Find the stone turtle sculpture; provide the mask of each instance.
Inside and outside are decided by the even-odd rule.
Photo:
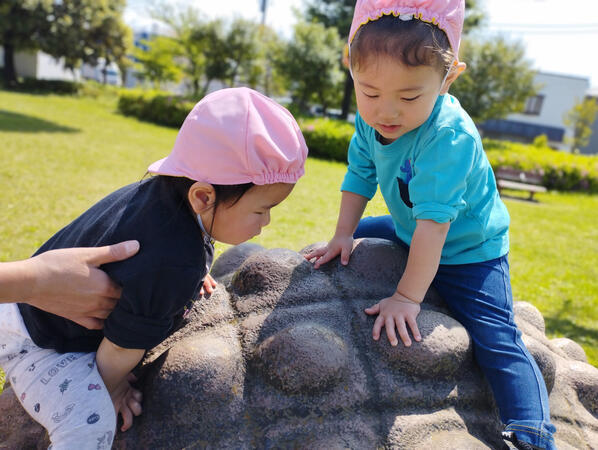
[[[418,321],[423,340],[409,347],[391,347],[385,337],[373,342],[371,332],[374,319],[363,312],[364,308],[393,292],[406,263],[406,252],[388,241],[376,239],[357,240],[349,265],[343,266],[334,261],[316,270],[303,258],[309,247],[299,253],[285,249],[265,249],[252,243],[230,248],[215,263],[211,273],[221,282],[213,295],[196,303],[183,328],[147,354],[140,371],[140,386],[144,392],[144,411],[130,431],[116,434],[115,449],[177,448],[220,448],[238,449],[271,448],[325,449],[493,449],[502,447],[500,423],[489,387],[474,362],[470,339],[464,328],[452,318],[433,288],[427,294]],[[530,303],[516,302],[514,310],[524,341],[540,367],[549,391],[553,422],[557,425],[556,442],[559,449],[598,449],[598,369],[586,363],[585,354],[579,345],[568,339],[546,339],[542,315]],[[47,448],[48,442],[43,429],[28,418],[8,386],[0,398],[0,448]]]

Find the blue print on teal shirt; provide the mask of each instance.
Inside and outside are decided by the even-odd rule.
[[[408,208],[413,208],[413,204],[410,200],[408,185],[413,176],[412,171],[411,161],[408,159],[404,161],[404,162],[400,169],[404,176],[404,181],[401,177],[397,177],[399,188],[400,195],[402,200]]]

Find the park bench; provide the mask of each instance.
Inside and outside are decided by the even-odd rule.
[[[502,189],[509,189],[527,191],[529,192],[528,200],[534,201],[534,194],[537,192],[545,192],[548,190],[542,184],[543,180],[543,176],[532,172],[528,172],[517,169],[507,168],[499,168],[495,170],[495,175],[499,191],[502,195]]]

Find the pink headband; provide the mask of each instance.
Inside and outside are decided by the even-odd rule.
[[[357,0],[348,41],[349,47],[359,28],[370,21],[374,21],[385,15],[393,15],[403,20],[409,20],[416,19],[436,25],[445,32],[457,60],[459,50],[464,18],[465,0]]]
[[[226,185],[249,183],[260,185],[276,183],[295,183],[304,173],[304,165],[308,150],[302,134],[293,116],[283,107],[266,96],[247,88],[232,88],[219,90],[205,97],[197,103],[185,120],[178,134],[170,155],[150,165],[148,169],[150,173],[174,176],[183,176],[193,180]]]

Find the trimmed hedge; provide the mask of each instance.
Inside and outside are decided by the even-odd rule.
[[[540,140],[531,145],[484,139],[484,147],[493,168],[505,167],[534,172],[543,176],[543,184],[549,189],[564,191],[583,191],[598,194],[598,156],[577,155],[550,149]],[[123,114],[134,116],[140,119],[172,127],[180,127],[186,116],[195,104],[193,100],[158,91],[129,90],[120,92],[118,107]],[[354,131],[354,126],[344,121],[327,118],[299,118],[298,121],[307,143],[311,156],[343,162],[347,162],[347,150]]]
[[[543,176],[543,184],[549,189],[561,191],[583,191],[593,193],[598,193],[598,156],[577,155],[550,149],[541,139],[537,139],[532,146],[513,142],[483,139],[484,147],[492,167],[496,169],[500,167],[517,169],[536,173]],[[355,128],[346,122],[325,118],[314,119],[300,119],[299,122],[312,156],[344,162],[347,162],[347,150]]]
[[[484,146],[490,162],[493,167],[507,167],[536,173],[543,176],[543,185],[549,189],[564,191],[583,191],[593,193],[598,193],[598,156],[578,155],[554,150],[550,148],[509,142],[484,139]]]
[[[83,97],[95,98],[95,99],[104,97],[109,98],[114,98],[118,96],[127,89],[119,86],[101,83],[94,80],[86,80],[82,85],[81,89],[79,90],[78,94]]]
[[[310,156],[343,162],[347,162],[347,152],[350,141],[354,133],[355,129],[353,125],[344,121],[327,118],[315,118],[311,119],[303,118],[298,120],[308,147]]]
[[[151,122],[167,126],[179,128],[188,114],[194,106],[196,102],[179,96],[175,96],[169,93],[158,91],[134,90],[124,91],[119,95],[118,108],[124,115],[134,116],[142,120]]]
[[[25,77],[18,80],[16,85],[12,85],[9,87],[2,85],[6,88],[11,90],[23,92],[38,93],[47,94],[45,93],[64,95],[74,95],[79,93],[83,86],[83,83],[61,80],[54,80],[38,79]]]
[[[6,86],[2,74],[2,68],[0,68],[0,87],[9,90],[37,94],[76,95],[78,96],[95,98],[104,97],[114,97],[120,94],[123,88],[109,84],[105,84],[92,80],[86,80],[82,82],[77,82],[62,80],[51,80],[28,78],[20,78],[15,85]]]

